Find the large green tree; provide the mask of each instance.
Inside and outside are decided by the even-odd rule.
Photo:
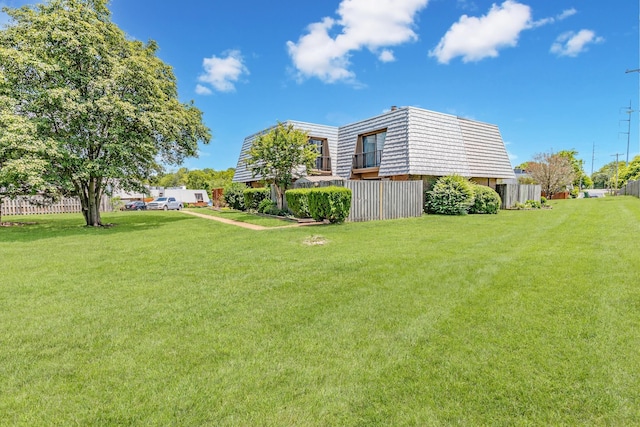
[[[624,161],[614,161],[604,165],[592,175],[595,188],[620,188],[626,180],[627,174],[627,167]]]
[[[191,104],[183,104],[178,100],[176,82],[172,69],[156,56],[157,44],[152,41],[145,43],[130,39],[111,20],[107,0],[52,0],[45,4],[17,9],[3,9],[11,18],[9,25],[0,32],[0,94],[16,101],[13,113],[35,125],[37,141],[54,141],[56,156],[44,157],[54,172],[51,181],[58,189],[72,193],[80,198],[86,225],[101,226],[100,203],[102,195],[115,185],[126,190],[140,190],[143,181],[162,168],[162,164],[180,164],[186,156],[196,156],[198,142],[208,143],[210,137],[209,130],[202,124],[202,112]]]
[[[640,180],[640,155],[633,158],[624,169],[621,173],[621,178],[624,183],[631,181]]]
[[[284,202],[284,193],[290,186],[294,178],[302,176],[312,170],[318,155],[316,146],[309,143],[308,133],[298,129],[291,124],[279,123],[268,132],[259,136],[253,141],[245,163],[252,172],[252,176],[260,178],[275,185],[277,196],[277,202],[278,208],[282,209]]]

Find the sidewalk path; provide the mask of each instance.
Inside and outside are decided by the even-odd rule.
[[[298,223],[276,227],[266,227],[258,225],[246,223],[225,218],[188,211],[184,210],[180,210],[180,212],[194,216],[206,219],[213,220],[227,224],[258,231],[273,229],[291,228],[296,227],[315,225],[321,225],[324,224],[320,222]]]

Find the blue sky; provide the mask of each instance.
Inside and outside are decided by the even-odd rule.
[[[598,1],[594,0],[509,0],[496,2],[480,0],[324,0],[316,3],[297,0],[239,0],[228,2],[213,0],[188,0],[181,2],[158,0],[111,0],[112,20],[134,39],[158,41],[160,57],[174,68],[182,101],[195,100],[214,136],[210,144],[201,147],[199,159],[188,159],[184,165],[190,169],[235,167],[243,138],[280,121],[295,120],[338,126],[380,114],[393,106],[414,106],[496,124],[500,129],[514,166],[530,159],[537,153],[575,148],[585,163],[585,172],[591,173],[593,145],[595,149],[594,170],[615,159],[616,152],[626,159],[628,121],[631,117],[629,158],[640,152],[639,119],[640,73],[624,73],[639,68],[638,4],[633,0]],[[21,0],[0,0],[0,5],[17,6],[30,2]],[[630,101],[634,113],[627,114]]]

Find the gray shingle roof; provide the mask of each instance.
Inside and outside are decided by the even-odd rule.
[[[298,128],[309,131],[309,135],[328,139],[332,165],[332,173],[347,179],[351,176],[352,158],[355,153],[358,137],[362,134],[386,129],[387,133],[379,170],[379,176],[408,175],[417,175],[440,176],[458,174],[466,177],[487,178],[515,178],[514,173],[499,130],[498,126],[414,107],[402,107],[374,117],[346,125],[339,128],[302,122],[288,121]],[[245,138],[233,181],[245,182],[254,180],[244,164],[244,159],[253,139],[269,129]]]

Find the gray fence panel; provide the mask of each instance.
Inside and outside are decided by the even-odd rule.
[[[350,213],[346,220],[356,222],[374,220],[394,219],[421,216],[423,211],[423,181],[405,181],[401,182],[385,181],[345,181],[345,187],[352,190],[352,201]]]
[[[625,195],[629,195],[637,197],[640,197],[640,180],[635,180],[637,181],[630,181],[622,188],[620,193]]]
[[[501,209],[510,209],[517,203],[524,203],[528,200],[541,201],[541,185],[507,184],[497,184],[496,189],[502,200]]]

